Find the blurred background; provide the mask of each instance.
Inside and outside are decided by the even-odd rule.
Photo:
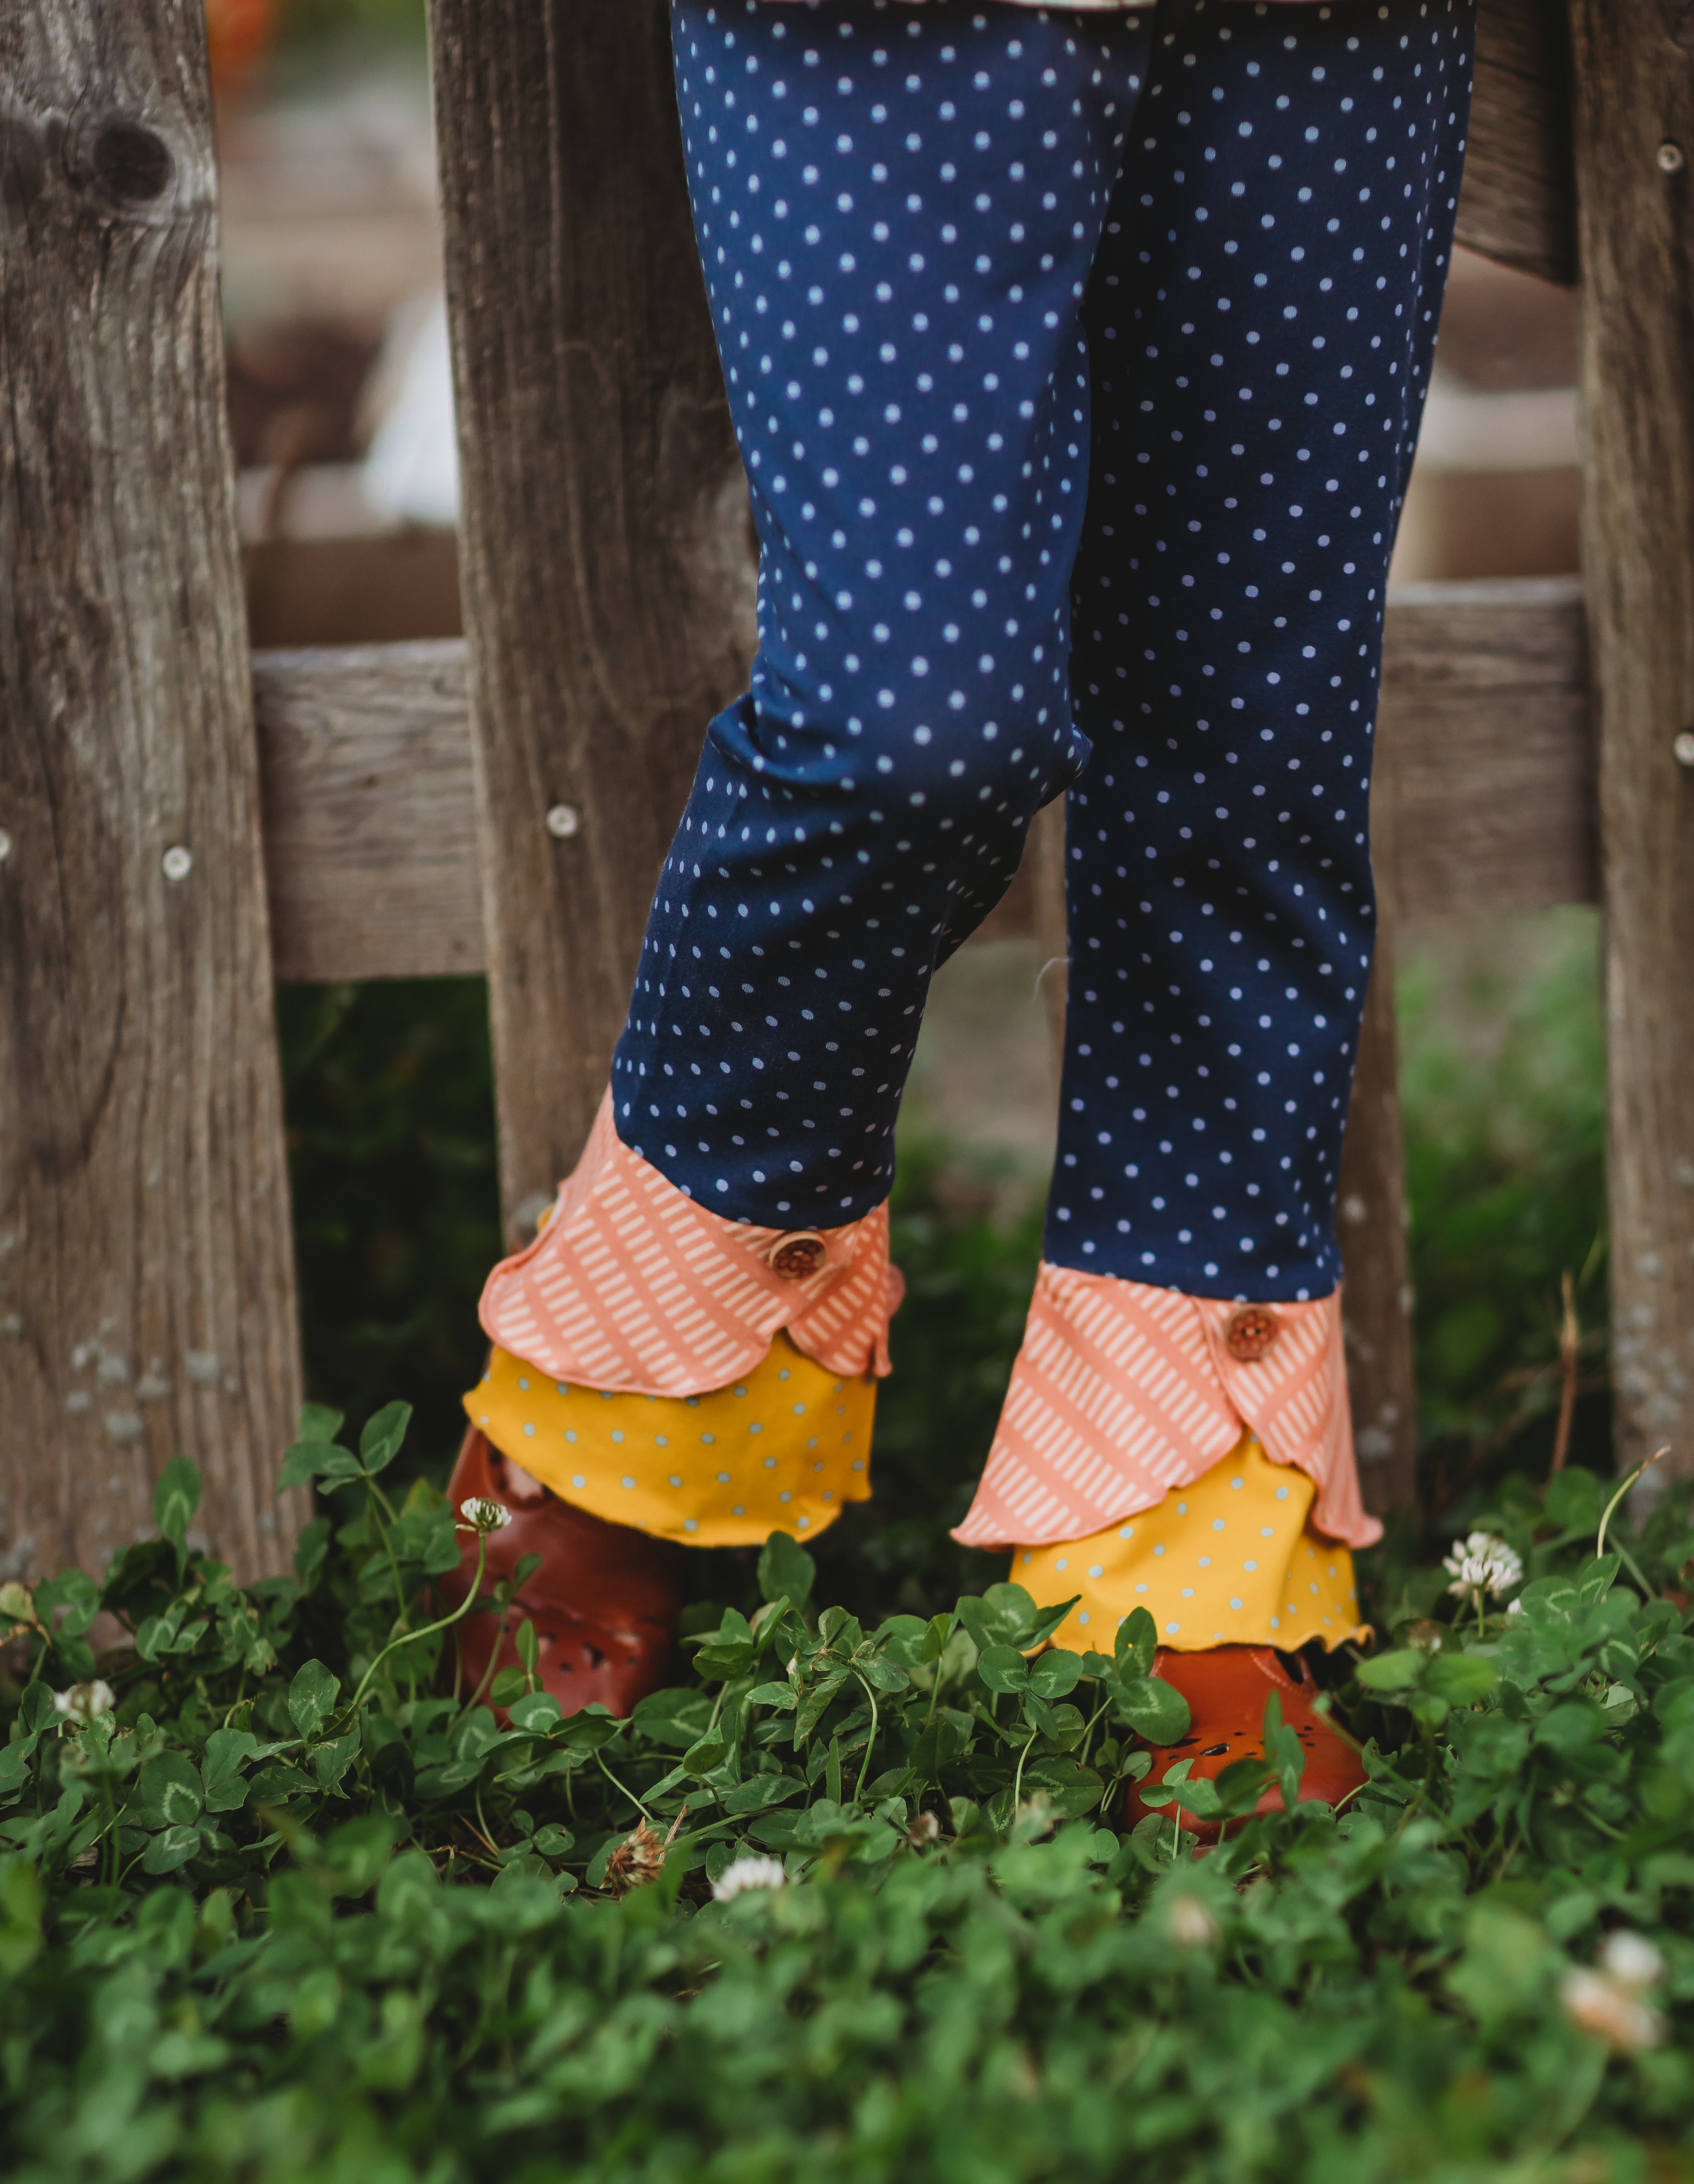
[[[455,473],[422,0],[208,0],[219,96],[230,381],[253,638],[258,646],[323,645],[458,634]],[[1572,910],[1514,920],[1441,920],[1401,931],[1399,992],[1428,1524],[1443,1539],[1513,1470],[1545,1473],[1558,1406],[1561,1283],[1569,1275],[1583,1342],[1572,1461],[1609,1468],[1604,1277],[1603,1064],[1597,916]],[[458,1396],[481,1369],[475,1296],[499,1247],[485,997],[480,980],[285,989],[280,997],[310,1394],[359,1417],[397,1393],[416,1405],[415,1467],[442,1477],[463,1426]],[[1035,946],[1006,941],[969,948],[938,979],[903,1118],[896,1248],[911,1284],[877,1429],[878,1499],[819,1545],[838,1581],[867,1607],[919,1604],[1000,1573],[945,1541],[986,1450],[1033,1277],[1055,1112]],[[1442,328],[1436,382],[1395,570],[1396,581],[1568,573],[1579,566],[1574,309],[1566,293],[1460,254]]]

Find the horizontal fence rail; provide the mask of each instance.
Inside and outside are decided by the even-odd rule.
[[[486,968],[465,646],[448,641],[339,650],[259,654],[254,667],[275,973],[282,982],[308,983],[479,972]],[[1383,890],[1401,920],[1440,912],[1531,910],[1598,900],[1593,749],[1580,585],[1574,580],[1425,585],[1397,593],[1391,602],[1375,789]],[[552,837],[561,855],[587,853],[586,821],[572,808],[542,803],[508,819]],[[1032,859],[983,932],[985,937],[1025,937],[1036,929]]]

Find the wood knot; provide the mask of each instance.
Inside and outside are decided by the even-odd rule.
[[[209,146],[203,165],[192,138],[180,128],[180,116],[140,114],[108,93],[103,98],[89,97],[70,118],[64,135],[62,156],[65,177],[84,198],[106,216],[146,227],[175,224],[211,209]]]
[[[157,203],[170,188],[175,176],[175,159],[165,139],[148,125],[129,116],[109,115],[97,124],[87,152],[89,175],[99,191],[116,209],[136,210]]]

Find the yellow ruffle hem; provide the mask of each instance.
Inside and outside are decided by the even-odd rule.
[[[562,1499],[608,1521],[700,1547],[761,1544],[774,1529],[810,1539],[835,1522],[845,1503],[868,1499],[876,1384],[873,1374],[845,1379],[801,1352],[786,1334],[779,1332],[762,1362],[730,1388],[681,1398],[605,1392],[554,1380],[504,1351],[493,1350],[484,1379],[464,1398],[466,1413],[497,1448]]]
[[[1353,1564],[1349,1549],[1315,1531],[1308,1520],[1316,1488],[1304,1472],[1272,1462],[1250,1434],[1234,1451],[1192,1485],[1173,1490],[1155,1507],[1076,1542],[1014,1551],[1011,1575],[1040,1602],[1081,1598],[1050,1642],[1071,1651],[1111,1651],[1117,1626],[1136,1606],[1152,1613],[1161,1644],[1175,1651],[1200,1651],[1230,1642],[1293,1650],[1317,1638],[1329,1649],[1370,1634],[1359,1618]]]

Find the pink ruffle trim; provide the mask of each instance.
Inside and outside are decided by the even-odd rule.
[[[904,1291],[900,1273],[890,1263],[886,1206],[846,1227],[814,1232],[827,1250],[819,1270],[803,1280],[784,1279],[769,1261],[790,1232],[737,1224],[699,1206],[617,1138],[608,1093],[575,1172],[561,1187],[554,1212],[532,1246],[494,1268],[483,1291],[479,1318],[492,1341],[555,1379],[607,1391],[674,1396],[705,1393],[732,1384],[764,1358],[775,1334],[785,1328],[798,1349],[838,1374],[888,1373],[887,1324]]]
[[[1043,1264],[995,1442],[971,1509],[953,1536],[969,1546],[1044,1546],[1083,1538],[1161,1502],[1170,1489],[1191,1484],[1229,1454],[1250,1429],[1273,1461],[1301,1468],[1318,1486],[1312,1520],[1325,1535],[1357,1548],[1376,1543],[1382,1526],[1365,1513],[1360,1496],[1347,1395],[1339,1291],[1317,1302],[1275,1304],[1275,1341],[1260,1361],[1245,1363],[1231,1354],[1225,1337],[1239,1305]]]

